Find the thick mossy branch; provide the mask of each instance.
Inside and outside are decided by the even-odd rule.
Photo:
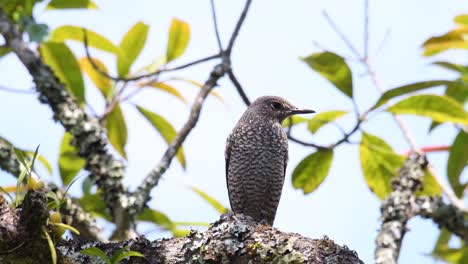
[[[91,239],[99,241],[107,241],[100,233],[100,230],[97,226],[94,218],[91,214],[87,212],[75,201],[68,195],[63,197],[64,193],[59,187],[52,183],[50,183],[45,187],[45,191],[51,191],[57,194],[59,197],[64,199],[64,203],[61,207],[60,210],[65,219],[68,224],[73,226],[80,231],[80,237],[84,239]],[[16,177],[20,174],[20,163],[14,152],[14,147],[8,142],[0,138],[0,168]]]
[[[122,185],[121,180],[124,175],[124,167],[123,163],[112,156],[107,149],[107,141],[104,136],[104,131],[96,118],[92,118],[82,109],[64,86],[58,79],[53,72],[27,44],[22,38],[22,35],[17,26],[11,22],[2,9],[0,7],[0,33],[4,36],[6,43],[14,52],[27,69],[33,78],[41,102],[50,106],[53,112],[53,118],[62,124],[67,131],[72,134],[74,138],[72,142],[79,150],[79,155],[86,159],[86,168],[90,173],[90,179],[96,182],[103,191],[104,200],[111,210],[117,226],[119,222],[130,222],[125,219],[128,214],[126,212],[127,208],[132,202],[128,200],[127,189]]]
[[[146,258],[132,258],[123,263],[325,263],[332,264],[363,263],[355,252],[336,244],[328,238],[316,239],[310,239],[294,233],[284,233],[275,228],[256,223],[249,217],[228,214],[224,215],[205,232],[199,232],[193,231],[188,237],[156,240],[150,241],[142,237],[135,239],[117,243],[100,243],[71,240],[61,242],[58,248],[62,255],[62,261],[69,263],[93,263],[93,258],[77,253],[87,247],[97,247],[103,250],[109,256],[119,249],[127,246],[132,250],[142,253]]]
[[[0,196],[0,263],[50,263],[50,253],[47,242],[43,236],[41,227],[46,225],[49,214],[46,196],[43,191],[29,191],[26,195],[19,209],[15,209],[10,206],[2,196]]]

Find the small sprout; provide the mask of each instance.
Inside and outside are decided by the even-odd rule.
[[[93,257],[98,257],[103,260],[106,264],[117,264],[123,260],[124,259],[130,257],[143,257],[145,256],[140,253],[135,251],[128,250],[129,247],[125,247],[116,251],[111,258],[108,257],[105,252],[104,252],[100,249],[96,247],[90,247],[80,251],[80,253]]]

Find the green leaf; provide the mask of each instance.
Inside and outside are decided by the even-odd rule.
[[[75,228],[69,225],[62,223],[50,223],[56,226],[62,227],[69,230],[73,233],[77,235],[80,235],[80,232]]]
[[[310,119],[300,116],[296,115],[298,116],[292,116],[284,120],[282,126],[286,128],[290,126],[289,120],[293,121],[292,122],[291,126],[292,126],[303,123],[307,122]]]
[[[39,154],[37,156],[37,160],[44,166],[49,173],[50,174],[54,173],[53,172],[52,167],[48,160],[43,156]],[[34,154],[34,152],[30,151],[25,151],[25,154],[32,158]]]
[[[439,61],[437,62],[432,63],[439,66],[441,66],[440,67],[454,71],[458,73],[464,74],[468,74],[468,67],[458,64],[451,63],[449,62]]]
[[[446,85],[448,85],[454,83],[453,81],[439,80],[435,80],[433,81],[429,81],[414,83],[406,85],[391,89],[382,94],[378,101],[376,103],[370,110],[376,109],[377,108],[386,103],[393,98],[410,93],[437,86]]]
[[[179,222],[173,222],[174,225],[181,226],[194,226],[209,227],[211,224],[207,222],[184,222],[186,221],[181,222],[177,221]]]
[[[68,185],[78,173],[83,168],[85,164],[85,160],[78,156],[78,151],[71,143],[73,136],[67,132],[63,136],[61,143],[59,157],[58,161],[60,174],[62,181],[64,185]]]
[[[193,191],[196,193],[207,202],[217,211],[221,214],[228,212],[229,210],[225,207],[219,202],[214,198],[201,190],[197,188],[192,186],[191,189]]]
[[[90,0],[51,0],[46,7],[47,10],[60,9],[98,9],[97,5],[92,1]]]
[[[172,231],[174,237],[184,237],[190,234],[191,232],[191,230],[180,229],[176,229]]]
[[[128,247],[126,247],[119,250],[113,255],[111,260],[111,264],[116,264],[123,260],[124,259],[130,257],[143,257],[144,259],[144,255],[138,252],[134,251],[127,251],[128,249]]]
[[[107,210],[107,207],[104,201],[100,192],[93,194],[85,195],[78,199],[78,203],[82,206],[85,211],[91,213],[95,216],[100,217],[106,220],[111,221],[112,217],[110,215]]]
[[[383,140],[373,135],[363,132],[360,148],[360,158],[361,168],[365,179],[370,189],[381,199],[383,199],[389,195],[392,191],[391,182],[391,178],[397,175],[398,171],[402,166],[405,158],[395,153],[391,147]]]
[[[456,23],[461,26],[468,26],[468,14],[464,14],[456,16],[454,20],[455,22]]]
[[[347,111],[334,110],[332,111],[328,111],[319,113],[312,118],[308,121],[308,130],[312,133],[316,133],[320,128],[328,123],[332,122],[348,113]]]
[[[165,214],[160,211],[154,209],[146,208],[145,208],[142,213],[138,214],[137,216],[137,220],[140,221],[150,222],[155,224],[167,230],[172,230],[176,227],[175,226],[169,217]]]
[[[451,147],[447,165],[447,173],[450,184],[457,195],[459,196],[463,193],[464,187],[460,182],[460,177],[467,164],[468,160],[468,153],[467,149],[468,145],[468,134],[461,130],[456,137]]]
[[[467,102],[468,98],[468,87],[462,82],[455,82],[446,86],[445,95],[454,99],[460,103],[460,104],[464,104]],[[431,131],[436,127],[440,125],[441,125],[441,123],[433,121],[430,126],[429,131]]]
[[[174,96],[179,99],[185,103],[187,103],[187,101],[185,97],[174,87],[166,83],[160,82],[149,82],[151,83],[146,83],[145,86],[153,87],[170,94]]]
[[[293,187],[297,189],[302,189],[304,194],[312,193],[324,180],[328,174],[330,169],[333,158],[333,150],[318,150],[305,158],[297,165],[292,174],[292,179]]]
[[[433,175],[434,174],[431,174],[429,170],[425,170],[424,172],[423,181],[423,190],[420,191],[416,193],[416,195],[435,196],[441,196],[442,194],[442,190],[439,184],[435,179]]]
[[[111,262],[108,256],[100,249],[96,247],[89,247],[91,248],[87,248],[80,251],[81,254],[87,255],[93,257],[98,257],[102,260],[107,264],[111,264]]]
[[[45,227],[43,226],[41,226],[42,231],[46,238],[49,248],[49,249],[51,256],[51,260],[52,264],[56,264],[57,262],[57,256],[55,246],[52,240]]]
[[[0,45],[0,58],[10,53],[11,52],[11,48],[9,46],[5,45]]]
[[[309,56],[301,59],[305,62],[313,69],[321,75],[328,80],[335,86],[345,94],[351,98],[353,97],[353,91],[352,74],[350,69],[343,58],[335,53],[329,52],[323,52],[319,53],[315,53]]]
[[[190,29],[189,25],[185,22],[176,18],[173,18],[172,21],[169,32],[168,42],[167,46],[166,55],[167,63],[181,56],[184,52],[189,42],[190,36]]]
[[[163,117],[140,106],[137,106],[138,111],[143,115],[160,134],[169,145],[176,138],[177,133],[173,126]],[[185,156],[182,145],[179,149],[176,157],[183,168],[185,169],[186,165]]]
[[[82,70],[83,71],[88,75],[91,80],[100,91],[106,99],[107,98],[112,89],[112,84],[110,80],[95,69],[90,62],[87,57],[84,57],[79,60],[79,64]],[[100,70],[108,74],[108,70],[103,62],[96,58],[92,58],[92,60]]]
[[[40,49],[41,56],[44,60],[44,62],[50,66],[53,70],[55,74],[65,86],[67,90],[71,92],[77,100],[79,104],[84,104],[85,100],[85,89],[83,80],[79,65],[70,49],[63,43],[49,42],[45,42],[41,44]]]
[[[425,49],[423,55],[426,56],[432,56],[444,51],[451,49],[468,49],[468,41],[466,40],[466,36],[468,33],[468,27],[461,27],[454,30],[450,31],[443,35],[439,36],[432,37],[426,41],[423,45]]]
[[[13,198],[8,191],[9,190],[7,190],[1,186],[0,187],[0,192],[4,194],[9,198],[12,203],[14,203],[14,199]]]
[[[126,159],[127,159],[125,150],[125,146],[127,142],[127,129],[126,122],[119,104],[117,104],[113,109],[107,116],[105,120],[106,120],[106,124],[107,136],[111,144],[119,154]]]
[[[120,52],[117,58],[117,64],[118,72],[119,76],[124,76],[128,74],[131,66],[138,56],[143,48],[146,42],[149,26],[141,22],[138,22],[128,31],[121,41],[119,46]]]
[[[444,96],[424,94],[422,95],[416,95],[406,98],[387,109],[387,111],[396,114],[411,114],[425,116],[431,118],[435,121],[442,122],[451,122],[463,124],[468,124],[468,113],[464,109],[462,105],[452,98]]]
[[[91,30],[76,26],[69,25],[65,25],[57,28],[52,31],[50,36],[49,41],[54,42],[63,42],[67,40],[72,40],[84,43],[84,30],[86,30],[88,45],[97,49],[115,54],[119,54],[120,49],[109,40],[103,36]]]

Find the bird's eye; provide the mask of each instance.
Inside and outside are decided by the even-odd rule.
[[[275,101],[271,103],[271,107],[275,110],[281,110],[282,108],[282,104],[278,102]]]

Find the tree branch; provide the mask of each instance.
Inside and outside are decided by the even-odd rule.
[[[237,79],[232,70],[231,68],[227,73],[229,78],[233,84],[236,88],[243,101],[246,106],[248,106],[252,103],[251,102],[243,89],[240,83]]]
[[[58,121],[64,126],[65,130],[69,132],[73,135],[74,139],[72,143],[78,148],[80,156],[86,159],[86,168],[90,173],[90,179],[95,182],[103,191],[103,197],[118,227],[121,222],[128,223],[125,219],[128,215],[126,211],[129,202],[127,199],[127,190],[121,183],[124,173],[124,167],[123,163],[112,156],[107,149],[108,142],[104,136],[104,130],[99,124],[98,120],[89,116],[77,103],[64,86],[58,79],[53,72],[41,59],[24,41],[21,33],[16,25],[12,23],[0,7],[0,32],[4,37],[8,45],[18,57],[23,64],[28,70],[35,82],[40,101],[50,106],[54,114],[54,120]]]
[[[218,46],[220,52],[223,52],[223,47],[219,32],[217,20],[216,10],[215,7],[214,0],[210,0],[211,10],[213,23],[214,25],[214,29]]]
[[[256,263],[296,263],[359,264],[363,263],[354,251],[349,250],[344,246],[340,246],[327,237],[320,239],[312,239],[293,233],[284,233],[277,229],[256,223],[249,217],[241,215],[223,215],[220,220],[216,222],[205,232],[192,231],[188,237],[166,239],[150,241],[142,237],[133,240],[110,244],[69,241],[62,241],[57,248],[62,255],[62,262],[70,261],[76,263],[87,263],[91,261],[90,257],[77,254],[80,250],[89,247],[97,247],[103,250],[109,256],[126,245],[132,250],[142,253],[146,258],[133,258],[131,263]]]

